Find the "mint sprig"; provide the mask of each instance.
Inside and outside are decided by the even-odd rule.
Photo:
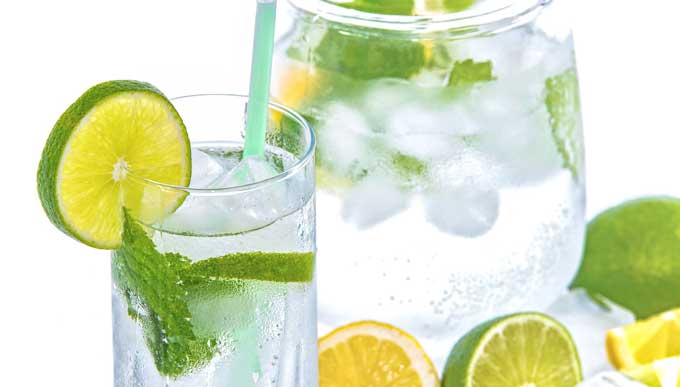
[[[454,87],[473,84],[479,82],[483,82],[495,80],[493,73],[493,65],[491,61],[477,62],[471,59],[455,62],[450,74],[448,86]]]
[[[578,178],[583,158],[582,149],[582,144],[579,143],[582,129],[578,77],[575,69],[571,68],[561,74],[546,80],[545,85],[546,92],[545,103],[550,116],[550,124],[557,149],[563,160],[563,167],[571,171],[574,177]]]
[[[117,288],[126,298],[131,317],[138,321],[142,326],[148,347],[153,357],[159,373],[166,376],[177,377],[205,364],[216,352],[216,343],[213,338],[197,338],[192,329],[191,316],[185,298],[186,290],[182,280],[182,272],[189,268],[190,260],[178,254],[162,254],[157,251],[154,244],[140,225],[125,212],[125,216],[122,247],[113,253],[112,265],[113,277]]]
[[[377,35],[375,30],[364,28],[353,28],[336,25],[331,25],[321,41],[314,51],[312,58],[315,65],[323,69],[334,72],[356,80],[368,80],[380,78],[392,78],[407,79],[421,70],[426,65],[426,58],[425,47],[419,42],[412,41],[400,36],[390,36],[384,33]]]
[[[315,257],[314,253],[268,253],[260,252],[232,254],[192,263],[187,257],[174,253],[160,253],[143,227],[126,212],[121,247],[113,253],[112,264],[113,280],[118,290],[127,301],[129,316],[140,324],[144,332],[146,343],[160,374],[173,378],[181,376],[206,365],[220,351],[219,338],[197,334],[188,302],[198,292],[202,294],[207,291],[214,297],[232,297],[240,291],[238,281],[253,280],[284,283],[295,282],[310,282],[313,277]]]

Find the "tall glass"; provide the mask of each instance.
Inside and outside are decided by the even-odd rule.
[[[172,101],[187,127],[192,149],[192,175],[190,189],[127,176],[137,183],[124,199],[141,202],[137,213],[125,212],[123,246],[112,254],[115,386],[175,387],[186,386],[266,386],[293,387],[317,385],[315,266],[314,136],[308,124],[296,113],[279,105],[271,105],[266,161],[252,160],[235,171],[241,159],[246,97],[233,95],[203,95],[177,98]]]
[[[584,161],[578,83],[571,33],[558,3],[547,0],[478,0],[466,11],[415,16],[378,15],[351,10],[319,0],[290,0],[294,24],[277,46],[274,97],[298,111],[314,125],[318,139],[317,168],[319,228],[319,316],[322,330],[355,320],[372,319],[389,322],[413,333],[440,364],[460,334],[487,318],[514,311],[544,308],[565,290],[578,267],[584,238]]]

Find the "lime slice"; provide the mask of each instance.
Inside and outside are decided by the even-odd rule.
[[[323,0],[346,8],[357,10],[362,12],[386,15],[397,15],[404,16],[434,14],[442,14],[462,11],[471,7],[475,2],[475,0],[348,0]]]
[[[579,272],[571,287],[576,288],[583,288],[593,295],[601,295],[626,308],[635,314],[638,319],[643,319],[680,306],[680,232],[680,199],[656,197],[631,201],[611,209],[597,216],[588,226],[584,256]]]
[[[151,84],[135,81],[110,81],[92,87],[65,111],[53,128],[43,152],[38,173],[38,189],[42,204],[50,220],[66,234],[90,246],[105,249],[120,247],[123,224],[123,207],[127,207],[133,216],[146,222],[152,222],[176,209],[185,196],[178,191],[149,192],[143,178],[183,187],[189,183],[191,172],[190,145],[184,124],[169,100]]]
[[[536,387],[557,387],[574,386],[582,380],[580,363],[575,345],[569,333],[561,324],[549,317],[538,313],[522,313],[492,320],[477,327],[464,336],[454,347],[449,357],[444,375],[443,386],[448,387],[529,386]]]
[[[363,12],[388,15],[401,15],[408,16],[414,14],[415,0],[353,0],[349,1],[343,0],[324,0],[330,3],[333,3],[346,8],[353,9]]]
[[[434,15],[439,14],[453,13],[467,10],[469,8],[477,1],[475,0],[421,0],[416,3],[416,14]]]
[[[267,281],[283,283],[303,283],[312,281],[314,271],[315,253],[284,253],[262,252],[247,252],[245,253],[236,253],[195,262],[186,274],[184,280],[189,283],[206,282],[217,280],[246,279],[261,281]]]

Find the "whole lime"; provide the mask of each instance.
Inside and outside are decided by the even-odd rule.
[[[680,306],[680,199],[665,197],[653,197],[631,201],[606,211],[598,216],[589,224],[583,261],[572,288],[584,288],[592,295],[605,297],[633,312],[639,320],[664,311]]]

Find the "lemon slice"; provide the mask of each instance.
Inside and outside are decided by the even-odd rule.
[[[626,375],[650,387],[680,387],[680,357],[674,357],[670,358],[659,360],[647,365],[625,372]]]
[[[577,385],[582,379],[580,362],[576,348],[568,331],[558,322],[548,316],[536,313],[520,313],[489,321],[478,326],[463,337],[454,347],[447,362],[443,380],[444,387],[484,387],[497,386],[520,387],[565,387]]]
[[[181,203],[185,195],[180,191],[158,189],[145,182],[146,179],[184,187],[189,183],[191,175],[190,145],[185,126],[169,100],[151,84],[135,81],[110,81],[92,87],[67,109],[53,128],[43,152],[38,173],[38,189],[42,204],[50,220],[66,234],[90,246],[105,249],[114,249],[120,246],[123,223],[123,207],[127,208],[134,217],[146,222],[153,222],[176,209]]]
[[[630,370],[667,357],[680,356],[680,309],[676,309],[652,317],[648,319],[634,323],[625,327],[613,329],[607,333],[606,344],[608,355],[611,362],[617,369]]]
[[[319,387],[347,387],[392,386],[427,387],[439,386],[438,376],[432,362],[415,339],[408,334],[395,327],[381,323],[369,321],[362,321],[339,328],[319,340]]]

